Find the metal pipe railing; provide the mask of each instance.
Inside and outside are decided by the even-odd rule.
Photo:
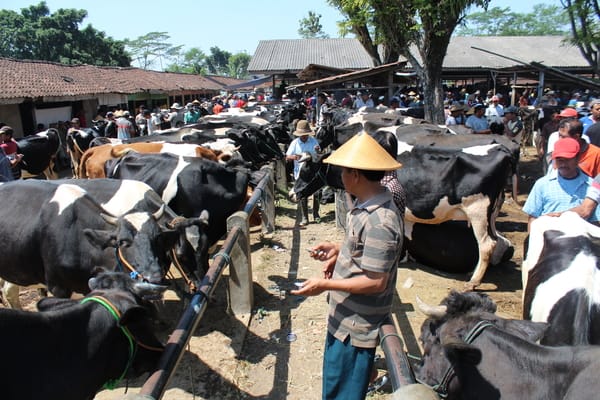
[[[389,375],[394,392],[403,386],[416,383],[413,371],[404,350],[404,343],[400,336],[397,332],[395,326],[391,320],[387,320],[379,329],[380,345],[384,352]]]

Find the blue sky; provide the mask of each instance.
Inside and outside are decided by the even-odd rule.
[[[299,20],[307,16],[309,10],[321,14],[321,23],[325,32],[331,37],[339,37],[336,22],[342,19],[339,13],[324,0],[285,0],[281,1],[265,0],[232,0],[216,1],[182,0],[170,2],[158,2],[131,0],[127,1],[105,0],[101,1],[71,0],[45,0],[52,13],[60,8],[87,9],[88,17],[83,21],[83,25],[92,24],[97,30],[102,31],[114,39],[136,38],[152,31],[166,32],[171,36],[170,43],[174,45],[184,45],[184,48],[198,47],[206,53],[214,46],[232,53],[244,51],[253,54],[260,40],[277,39],[298,39]],[[534,4],[544,3],[560,5],[560,0],[491,0],[490,7],[510,7],[511,11],[524,13],[532,11]],[[40,1],[3,0],[0,7],[17,11],[30,5],[36,4]]]

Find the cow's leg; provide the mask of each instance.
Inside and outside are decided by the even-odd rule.
[[[22,309],[19,298],[19,293],[20,287],[17,285],[0,279],[0,285],[2,285],[2,294],[3,298],[6,303],[7,307],[17,309]]]
[[[490,204],[489,198],[485,197],[478,196],[474,199],[467,199],[463,200],[463,210],[466,215],[471,225],[478,244],[479,252],[479,259],[470,281],[465,284],[465,290],[473,290],[480,285],[483,277],[489,265],[492,254],[496,245],[496,241],[489,234],[488,208]]]

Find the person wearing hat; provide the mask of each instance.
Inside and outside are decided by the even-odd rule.
[[[329,301],[328,325],[323,360],[322,399],[365,399],[378,340],[379,327],[389,315],[395,289],[397,269],[403,243],[404,225],[391,194],[380,182],[386,171],[394,171],[402,166],[365,131],[354,136],[323,162],[342,167],[342,180],[346,191],[356,198],[353,208],[347,214],[347,233],[342,245],[323,241],[311,249],[311,257],[324,262],[323,278],[308,278],[299,289],[290,292],[295,295],[315,296],[327,291]]]
[[[116,116],[114,112],[110,111],[109,110],[106,114],[106,120],[107,122],[104,130],[105,136],[106,137],[111,138],[115,138],[117,137],[117,133]]]
[[[21,178],[21,169],[19,165],[24,155],[18,153],[18,147],[16,142],[13,137],[14,132],[13,128],[5,124],[0,130],[0,149],[2,149],[2,153],[0,155],[0,162],[1,166],[0,171],[0,182],[4,182]]]
[[[546,214],[563,212],[580,205],[586,197],[588,189],[592,184],[593,179],[583,173],[578,166],[579,160],[580,144],[576,139],[569,137],[559,139],[556,143],[552,156],[555,167],[556,173],[548,174],[538,179],[529,194],[523,209],[524,213],[529,214],[528,231],[532,221],[541,216]],[[597,208],[588,219],[589,223],[600,220],[600,209]]]
[[[567,120],[572,120],[578,118],[578,114],[575,109],[570,107],[566,107],[559,113],[557,117],[558,121],[556,130],[549,134],[547,143],[546,160],[547,165],[550,166],[552,162],[551,154],[554,148],[555,143],[560,137],[558,130],[562,121]],[[587,136],[583,135],[584,140],[588,140]],[[551,170],[551,168],[548,169]]]
[[[490,134],[491,132],[488,122],[484,115],[486,109],[484,105],[479,103],[473,106],[473,114],[468,117],[465,122],[465,126],[469,128],[476,134]]]
[[[175,102],[171,105],[170,110],[166,116],[165,121],[169,123],[171,128],[176,128],[183,124],[183,115],[179,115],[181,114],[184,107],[183,107],[179,103]]]
[[[368,92],[364,91],[358,91],[356,97],[356,99],[353,105],[353,109],[357,110],[363,107],[372,108],[374,108],[375,105]]]
[[[130,115],[129,111],[121,111],[121,110],[114,114],[118,117],[115,122],[117,129],[117,138],[123,140],[129,139],[134,136],[136,132],[133,124],[128,118]]]
[[[186,106],[186,111],[184,114],[184,123],[185,125],[189,124],[193,124],[197,123],[198,119],[200,118],[200,114],[199,105],[195,105],[194,103],[188,103]]]
[[[589,143],[583,138],[583,124],[578,119],[565,119],[560,122],[558,132],[559,136],[559,140],[563,138],[572,138],[578,141],[580,148],[578,156],[578,165],[579,169],[589,176],[594,177],[600,174],[600,149],[599,147]]]
[[[523,124],[519,117],[518,113],[519,109],[515,106],[508,106],[504,111],[504,116],[503,120],[504,124],[504,134],[509,137],[520,143],[523,131]]]
[[[291,142],[286,152],[286,160],[293,161],[294,166],[293,171],[294,181],[298,178],[301,167],[300,160],[304,153],[309,153],[314,160],[316,160],[317,155],[321,150],[318,141],[314,138],[314,134],[307,120],[299,120],[293,133],[296,138]],[[299,225],[304,226],[308,224],[308,198],[299,199],[298,208],[301,220]],[[313,218],[316,222],[320,222],[319,209],[320,192],[318,191],[313,196]]]
[[[449,110],[450,114],[444,123],[448,126],[455,125],[464,125],[466,121],[466,117],[464,113],[464,107],[461,105],[452,105]]]
[[[318,115],[316,127],[325,127],[331,119],[332,115],[328,102],[327,93],[320,92],[317,96],[317,107]]]

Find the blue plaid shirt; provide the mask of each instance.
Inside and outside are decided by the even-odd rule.
[[[529,215],[536,218],[542,215],[552,212],[560,212],[568,210],[581,204],[585,197],[588,189],[591,185],[593,180],[589,177],[580,171],[576,177],[572,179],[566,179],[560,176],[556,170],[551,173],[542,177],[536,181],[522,210]],[[591,222],[600,220],[600,207],[597,207],[594,213],[590,216],[589,221]]]

